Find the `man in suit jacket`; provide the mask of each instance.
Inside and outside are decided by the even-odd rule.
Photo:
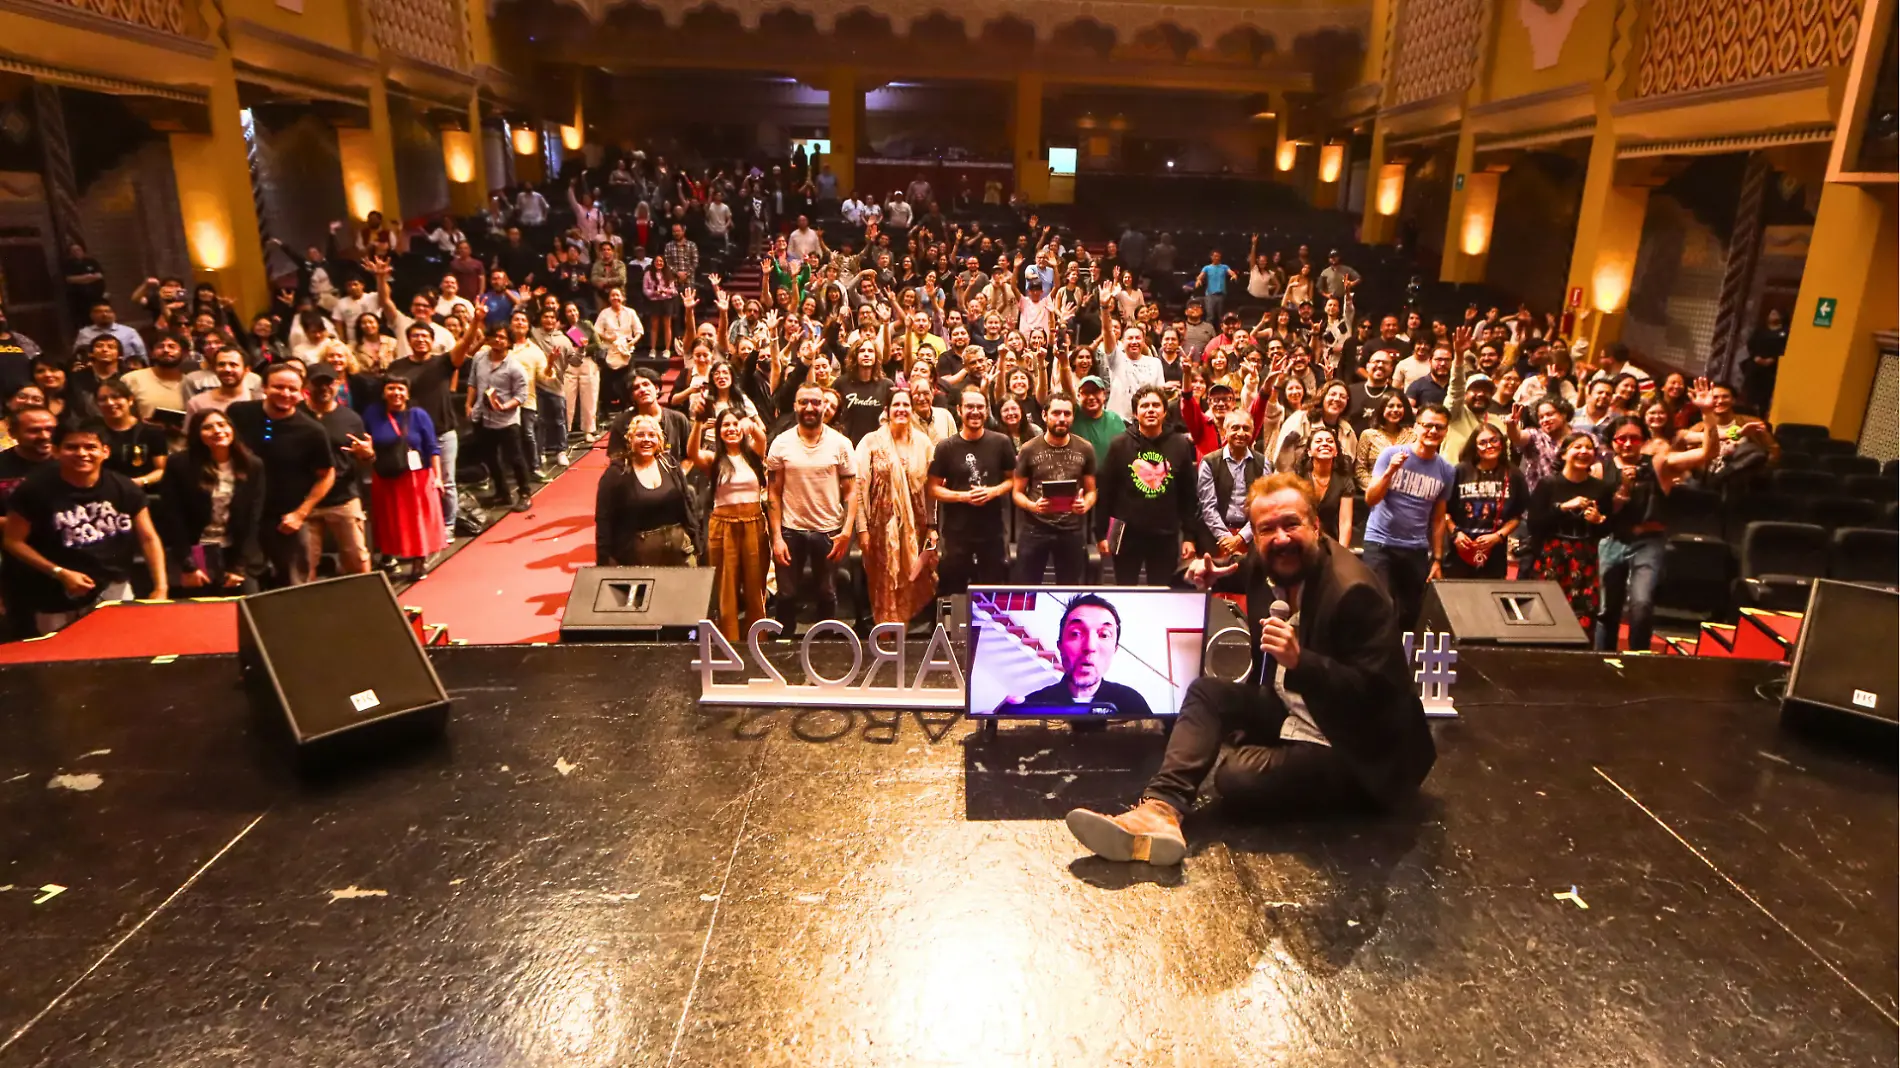
[[[1349,551],[1319,532],[1314,488],[1300,477],[1282,472],[1258,480],[1248,490],[1248,511],[1255,544],[1239,562],[1222,568],[1205,558],[1190,565],[1189,577],[1202,587],[1217,582],[1245,593],[1256,658],[1246,683],[1202,677],[1190,684],[1161,766],[1136,808],[1114,818],[1080,808],[1067,815],[1068,827],[1089,850],[1109,860],[1178,864],[1187,852],[1180,824],[1229,735],[1240,732],[1242,741],[1214,778],[1224,804],[1259,815],[1305,815],[1398,803],[1415,792],[1435,761],[1435,747],[1403,651],[1392,602],[1371,572]],[[1286,603],[1289,619],[1272,618],[1274,602]]]

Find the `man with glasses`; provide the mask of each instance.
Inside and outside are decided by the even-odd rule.
[[[1415,625],[1426,583],[1439,577],[1445,512],[1455,478],[1455,468],[1438,454],[1449,425],[1449,414],[1441,404],[1428,404],[1420,410],[1416,420],[1416,442],[1386,447],[1374,463],[1371,482],[1365,494],[1370,510],[1364,540],[1363,562],[1381,580],[1393,601],[1398,627],[1403,630]]]

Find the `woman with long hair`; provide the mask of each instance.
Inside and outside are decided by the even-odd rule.
[[[163,427],[138,419],[133,393],[122,381],[114,379],[101,383],[96,392],[96,404],[107,430],[105,444],[108,450],[105,467],[125,475],[142,487],[150,488],[159,482],[168,458],[168,439]]]
[[[1529,428],[1519,426],[1515,412],[1507,425],[1516,435],[1522,473],[1528,490],[1534,492],[1542,481],[1553,474],[1562,464],[1562,445],[1572,414],[1569,406],[1555,396],[1539,398],[1531,407],[1536,422]]]
[[[876,622],[906,623],[934,599],[936,587],[935,555],[924,550],[929,522],[926,488],[934,444],[916,423],[911,394],[894,390],[886,403],[884,425],[865,437],[858,447],[856,459],[860,525],[858,535],[872,615]]]
[[[159,486],[158,527],[168,563],[179,570],[175,588],[202,590],[212,595],[243,592],[250,587],[249,574],[263,563],[258,537],[263,506],[263,464],[244,446],[224,412],[210,408],[193,414],[186,425],[185,447],[167,461]]]
[[[1373,423],[1358,435],[1356,477],[1361,493],[1369,486],[1372,480],[1371,473],[1378,456],[1389,446],[1410,444],[1416,439],[1411,404],[1401,392],[1393,391],[1386,395],[1379,406]]]
[[[711,445],[700,444],[695,460],[711,481],[712,509],[707,522],[707,557],[714,570],[720,632],[730,641],[740,640],[755,621],[765,618],[767,559],[771,541],[765,512],[767,476],[762,454],[766,441],[763,425],[734,406],[724,407],[711,417]],[[703,429],[692,440],[703,443],[708,439]]]
[[[355,328],[357,340],[353,348],[357,373],[380,374],[385,370],[393,359],[399,358],[402,354],[394,339],[384,332],[380,316],[367,312],[357,318]]]
[[[1598,544],[1614,506],[1611,485],[1591,473],[1597,461],[1597,439],[1591,432],[1577,431],[1565,436],[1558,451],[1562,466],[1530,491],[1529,510],[1533,558],[1532,578],[1559,583],[1574,614],[1587,624],[1596,615],[1599,580]]]
[[[1273,455],[1275,468],[1282,471],[1298,470],[1302,467],[1313,430],[1324,427],[1332,431],[1340,465],[1351,480],[1358,447],[1358,438],[1345,414],[1351,402],[1351,390],[1343,381],[1333,380],[1325,384],[1318,392],[1318,405],[1294,412],[1283,425],[1279,433],[1279,446]],[[1289,377],[1289,386],[1297,381]]]
[[[578,362],[571,359],[563,375],[563,392],[571,428],[578,427],[590,446],[598,436],[597,416],[603,405],[601,363],[601,347],[598,333],[593,323],[583,316],[578,304],[571,301],[560,305],[559,326],[574,347]]]
[[[1022,403],[1014,396],[1006,395],[996,408],[996,421],[1002,432],[1018,450],[1024,445],[1042,433],[1042,428],[1026,414]]]
[[[697,501],[683,474],[695,463],[695,456],[689,455],[684,466],[674,464],[667,454],[662,424],[656,415],[634,414],[627,427],[628,453],[614,460],[602,477],[596,495],[596,566],[696,566],[699,552]]]
[[[1487,421],[1467,439],[1458,458],[1453,491],[1447,506],[1445,525],[1452,549],[1442,560],[1442,576],[1454,579],[1505,579],[1509,562],[1508,541],[1522,521],[1529,497],[1522,475],[1510,464],[1504,433]]]
[[[1348,549],[1354,532],[1354,498],[1356,483],[1336,428],[1317,424],[1309,432],[1301,459],[1300,474],[1311,482],[1319,500],[1318,519],[1321,531]]]
[[[409,564],[409,578],[419,579],[425,571],[427,559],[447,545],[445,519],[442,513],[442,462],[436,427],[426,411],[411,406],[408,382],[391,377],[382,384],[381,397],[367,407],[362,416],[374,450],[370,505],[376,546],[383,555]]]

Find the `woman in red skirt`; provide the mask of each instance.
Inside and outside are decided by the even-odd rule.
[[[408,384],[394,377],[384,382],[381,401],[371,404],[362,414],[374,447],[371,511],[376,545],[380,553],[408,563],[410,578],[420,578],[426,569],[427,558],[446,546],[445,525],[442,513],[440,471],[441,458],[436,431],[427,412],[410,406]]]

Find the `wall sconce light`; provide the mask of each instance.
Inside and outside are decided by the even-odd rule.
[[[1401,201],[1406,169],[1404,163],[1389,163],[1381,167],[1376,188],[1375,208],[1378,214],[1389,217],[1397,214]]]
[[[1280,141],[1276,154],[1276,166],[1279,171],[1284,172],[1290,171],[1296,163],[1299,145],[1298,141]]]
[[[536,153],[538,146],[538,140],[535,129],[532,125],[524,124],[513,128],[511,132],[511,140],[514,151],[517,155],[530,156]]]
[[[1344,144],[1330,143],[1321,146],[1319,161],[1319,177],[1321,182],[1329,184],[1338,181],[1343,169],[1345,148]]]
[[[568,152],[577,152],[583,147],[583,132],[579,127],[571,125],[561,125],[560,130],[561,140],[564,147]]]

